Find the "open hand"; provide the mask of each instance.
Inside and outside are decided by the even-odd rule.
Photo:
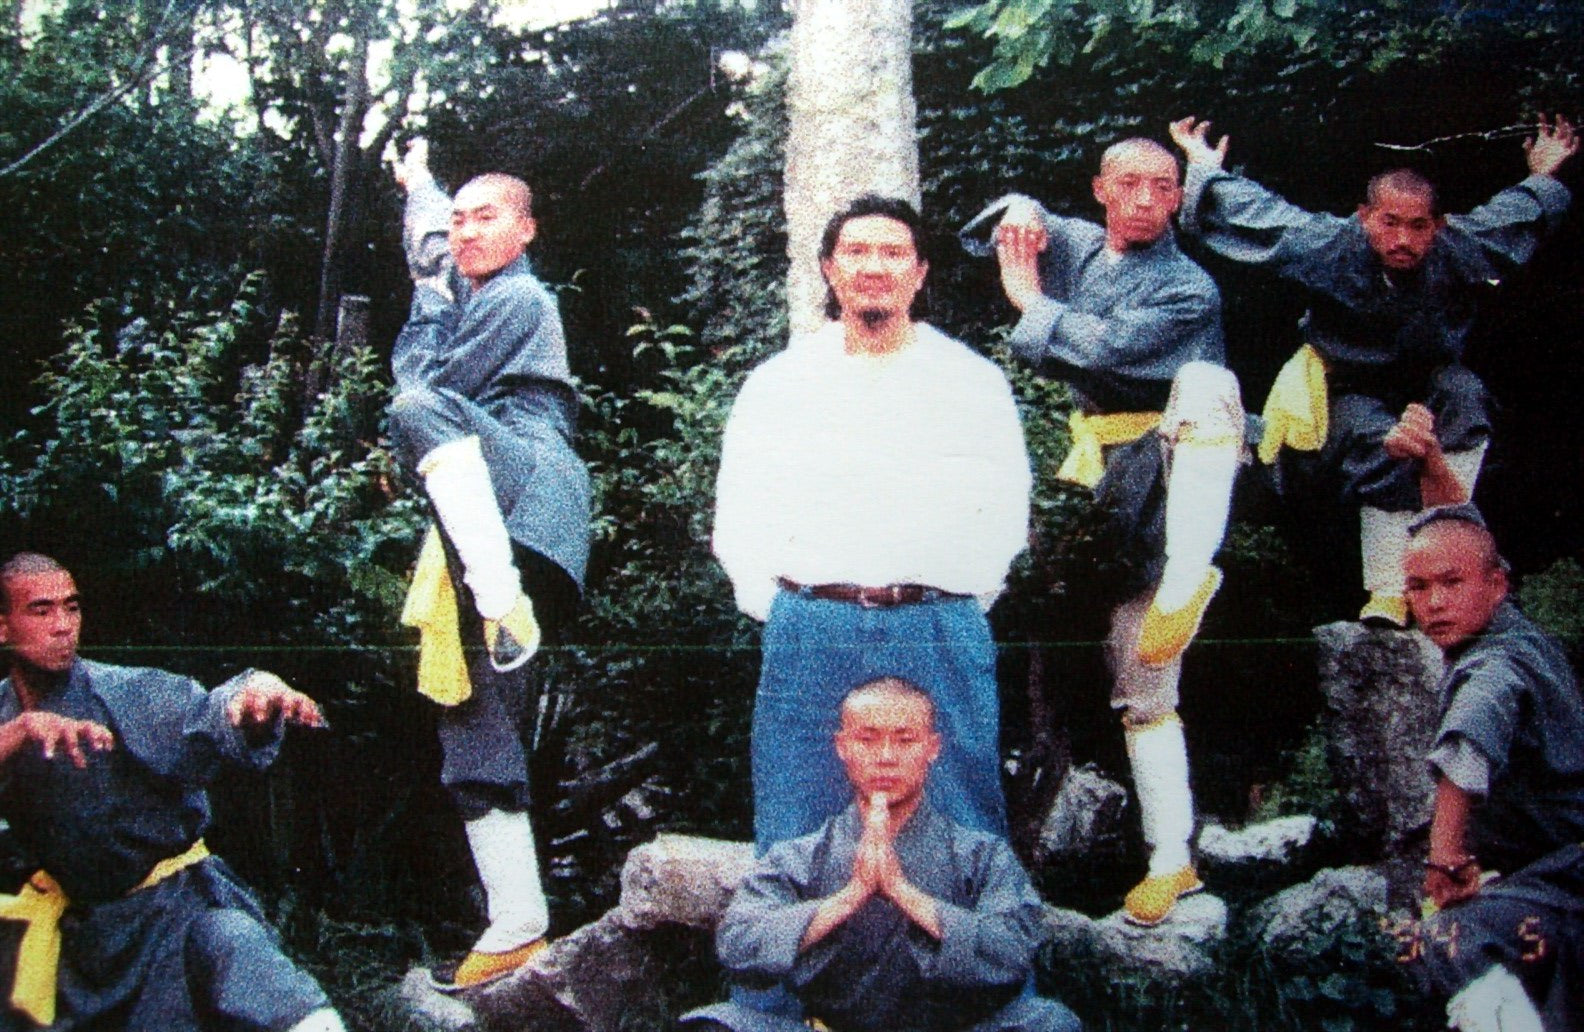
[[[47,711],[31,710],[20,715],[15,722],[24,739],[38,744],[45,759],[50,761],[63,752],[77,768],[87,767],[88,752],[108,751],[114,747],[114,735],[108,728],[96,722],[71,718]]]
[[[1217,168],[1223,167],[1229,144],[1229,137],[1224,134],[1214,146],[1210,144],[1208,134],[1211,127],[1210,121],[1197,121],[1193,115],[1170,123],[1168,129],[1172,140],[1181,148],[1189,164],[1202,164]]]
[[[1571,123],[1563,116],[1557,113],[1552,124],[1548,124],[1544,115],[1541,116],[1538,133],[1523,144],[1530,173],[1538,175],[1553,175],[1580,147],[1579,137]]]
[[[324,727],[325,723],[321,710],[312,698],[291,688],[276,675],[263,671],[255,671],[227,703],[227,718],[233,727],[245,729],[257,728],[273,723],[277,716],[292,724],[310,727]]]

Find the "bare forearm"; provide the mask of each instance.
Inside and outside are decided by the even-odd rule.
[[[1455,865],[1467,858],[1466,834],[1473,797],[1444,777],[1437,780],[1434,817],[1431,825],[1429,858],[1434,863]]]
[[[941,939],[943,933],[939,905],[936,899],[906,881],[893,885],[888,894],[889,898],[917,925],[933,938],[937,940]]]
[[[855,883],[851,883],[841,890],[821,902],[799,942],[799,952],[805,951],[823,939],[849,918],[863,903],[868,895]]]

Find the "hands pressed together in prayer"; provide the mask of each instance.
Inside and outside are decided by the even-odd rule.
[[[935,899],[912,884],[903,871],[894,848],[896,831],[891,825],[889,801],[884,793],[876,792],[860,808],[865,827],[856,849],[852,877],[843,888],[823,901],[803,935],[799,948],[806,949],[822,939],[858,910],[870,899],[877,896],[891,901],[926,932],[936,939],[942,936],[939,909]]]

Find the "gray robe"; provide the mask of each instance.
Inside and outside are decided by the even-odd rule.
[[[1061,1004],[1034,996],[1027,990],[1035,953],[1043,939],[1042,904],[1005,841],[951,822],[924,804],[900,831],[895,847],[904,872],[913,884],[939,901],[943,937],[937,942],[888,901],[874,898],[814,946],[800,953],[797,945],[821,901],[849,882],[862,827],[856,805],[831,819],[816,833],[774,845],[739,887],[717,931],[717,955],[738,981],[752,989],[783,985],[801,1002],[805,1012],[840,1032],[964,1030],[1077,1030],[1078,1020]],[[690,1013],[683,1020],[709,1019],[741,1032],[788,1032],[806,1027],[786,1017],[727,1002]]]
[[[1551,176],[1532,176],[1465,215],[1449,215],[1419,269],[1390,276],[1369,244],[1359,217],[1306,212],[1252,181],[1200,164],[1189,165],[1180,220],[1182,229],[1216,254],[1240,264],[1269,271],[1305,289],[1309,307],[1300,324],[1303,338],[1327,361],[1331,432],[1317,462],[1340,479],[1324,488],[1346,501],[1400,512],[1420,508],[1417,464],[1388,457],[1379,444],[1410,402],[1426,403],[1435,416],[1437,437],[1451,451],[1473,448],[1491,434],[1490,400],[1481,381],[1460,364],[1479,306],[1503,276],[1531,257],[1542,238],[1558,227],[1571,199],[1568,189]],[[1315,475],[1299,465],[1286,475],[1307,480]]]
[[[1170,230],[1154,244],[1115,256],[1106,250],[1104,226],[1040,211],[1049,242],[1038,261],[1043,299],[1027,308],[1008,339],[1018,357],[1073,386],[1079,408],[1087,414],[1165,409],[1176,373],[1191,360],[1225,364],[1220,295],[1211,276],[1181,252]],[[1164,566],[1166,492],[1164,450],[1159,434],[1152,431],[1131,442],[1105,449],[1105,475],[1095,488],[1095,500],[1107,515],[1107,540],[1100,548],[1123,562],[1119,577],[1107,578],[1107,606],[1124,602],[1158,581]],[[1008,203],[1020,195],[1008,195],[994,201],[960,230],[959,239],[969,254],[986,258],[994,254],[993,233]]]
[[[399,411],[404,393],[438,395],[452,426],[406,426],[399,415],[392,419],[392,431],[406,464],[412,469],[425,452],[445,440],[472,434],[479,436],[502,515],[515,542],[559,566],[581,591],[588,557],[591,489],[587,470],[572,445],[578,403],[556,301],[532,273],[525,256],[515,260],[475,290],[443,257],[445,197],[431,182],[411,191],[406,232],[412,269],[448,277],[453,301],[427,282],[416,284],[409,318],[394,346],[392,361]]]
[[[24,748],[0,769],[0,809],[27,858],[53,875],[72,902],[61,922],[62,948],[56,1029],[115,1028],[135,1032],[196,1032],[226,1020],[265,1030],[286,1029],[328,1002],[315,981],[283,956],[256,900],[216,856],[200,861],[151,887],[129,893],[158,861],[181,854],[203,834],[211,818],[204,786],[228,763],[261,770],[272,761],[279,747],[280,724],[259,742],[250,744],[225,720],[224,709],[241,678],[207,693],[192,680],[155,669],[120,667],[78,660],[60,694],[41,700],[40,709],[107,725],[116,736],[113,750],[91,754],[83,770],[61,755],[46,761],[36,747]],[[10,721],[22,711],[9,680],[0,683],[0,721]],[[0,1027],[32,1027],[17,1015],[0,1015]]]
[[[1500,959],[1521,976],[1552,1030],[1584,1028],[1584,846],[1584,700],[1561,648],[1509,603],[1503,603],[1484,632],[1449,655],[1442,686],[1442,716],[1436,744],[1444,746],[1459,737],[1473,744],[1489,764],[1489,794],[1476,808],[1468,845],[1484,869],[1503,873],[1466,902],[1452,906],[1425,924],[1415,971],[1430,988],[1450,997]]]

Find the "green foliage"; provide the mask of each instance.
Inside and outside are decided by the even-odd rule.
[[[1516,599],[1527,615],[1553,634],[1567,642],[1576,650],[1584,641],[1584,568],[1575,557],[1563,557],[1541,572],[1523,578],[1516,591]]]
[[[1436,0],[1390,0],[1368,3],[1324,0],[995,0],[954,12],[945,22],[946,30],[964,30],[995,41],[994,57],[974,78],[973,86],[987,93],[1019,86],[1052,61],[1064,66],[1111,45],[1159,47],[1220,68],[1231,58],[1272,50],[1314,55],[1335,64],[1361,61],[1377,71],[1399,60],[1431,61],[1461,15],[1458,10]]]

